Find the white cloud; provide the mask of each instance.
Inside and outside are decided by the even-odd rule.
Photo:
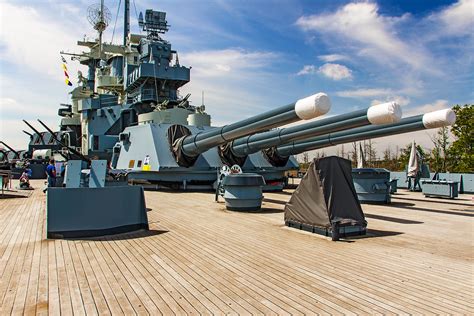
[[[319,73],[331,79],[335,80],[348,79],[352,78],[352,72],[350,69],[343,65],[331,63],[326,63],[318,68],[314,65],[305,65],[297,74],[298,76],[305,75],[310,75],[314,74]]]
[[[305,65],[297,74],[298,76],[303,75],[309,75],[317,73],[317,67],[313,65]]]
[[[44,16],[43,13],[29,6],[8,4],[10,3],[0,2],[0,15],[1,19],[0,36],[0,44],[3,48],[0,52],[0,59],[16,64],[23,69],[28,68],[40,74],[45,74],[58,80],[63,80],[63,74],[61,68],[59,52],[64,49],[76,46],[77,39],[84,35],[79,32],[80,27],[70,27],[70,19],[49,19]],[[81,68],[77,62],[76,64],[68,63],[70,75],[75,76],[77,69]],[[68,12],[74,10],[72,4],[62,8]]]
[[[227,124],[262,112],[270,108],[283,105],[297,97],[278,87],[285,78],[280,79],[281,74],[271,73],[272,66],[278,59],[278,55],[272,52],[256,51],[250,51],[239,48],[227,48],[229,49],[196,51],[189,53],[180,53],[180,60],[182,65],[192,65],[191,75],[193,80],[180,89],[181,94],[191,93],[191,98],[194,104],[201,104],[201,92],[205,91],[205,103],[207,112],[213,116],[212,125],[218,125]]]
[[[392,102],[392,101],[397,103],[401,106],[405,106],[409,104],[410,102],[410,98],[404,96],[396,95],[392,95],[387,97],[383,100],[377,100],[379,99],[372,100],[371,105],[375,105],[387,102]]]
[[[319,55],[318,58],[323,61],[326,62],[332,62],[337,61],[350,59],[347,56],[339,54],[329,54],[327,55]]]
[[[447,100],[442,99],[438,99],[433,102],[414,107],[410,109],[406,112],[406,116],[411,116],[430,112],[439,110],[444,109],[450,108],[449,103]]]
[[[350,69],[343,65],[332,63],[327,63],[318,68],[318,72],[331,79],[336,80],[348,79],[352,78],[352,72]]]
[[[443,35],[460,36],[468,35],[469,36],[474,36],[474,0],[461,0],[432,15],[428,18],[437,25],[441,34]]]
[[[277,54],[271,52],[249,51],[238,48],[230,48],[232,49],[214,50],[198,51],[187,53],[180,53],[180,59],[181,63],[187,65],[192,65],[192,69],[193,75],[199,76],[212,77],[221,76],[224,72],[227,76],[240,74],[246,71],[248,76],[253,71],[259,70],[275,61]]]
[[[408,19],[409,15],[404,15],[400,17],[389,17],[379,14],[377,4],[368,2],[359,2],[345,5],[333,13],[305,16],[300,17],[296,23],[302,29],[310,32],[315,31],[333,39],[337,39],[344,43],[349,47],[356,47],[357,53],[360,55],[368,56],[381,63],[386,64],[392,64],[396,61],[409,65],[417,70],[430,71],[431,67],[425,67],[429,65],[429,58],[424,51],[413,43],[406,43],[398,37],[395,28],[396,24]]]
[[[390,89],[376,88],[365,88],[367,89],[362,89],[350,90],[340,91],[336,92],[336,95],[341,97],[352,98],[361,98],[372,97],[383,96],[388,95],[393,93],[394,92]]]

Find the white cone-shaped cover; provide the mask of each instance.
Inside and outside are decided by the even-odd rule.
[[[419,169],[419,164],[416,146],[415,142],[413,141],[409,159],[407,174],[407,176],[412,177],[416,177],[417,174]]]
[[[365,160],[365,156],[362,147],[362,145],[359,141],[359,148],[357,158],[357,168],[364,168],[366,164]]]
[[[442,109],[444,110],[440,110],[424,114],[423,117],[423,124],[426,129],[434,128],[438,128],[452,125],[454,124],[456,120],[456,116],[455,112],[451,109]]]
[[[311,96],[298,100],[295,104],[295,111],[298,117],[305,120],[311,119],[325,114],[330,110],[331,106],[331,102],[327,94],[323,93],[318,93]]]
[[[395,102],[389,102],[385,103],[372,106],[367,110],[367,117],[370,123],[377,125],[395,123],[399,121],[402,116],[402,112],[401,108],[399,104]]]

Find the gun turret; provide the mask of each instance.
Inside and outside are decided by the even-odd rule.
[[[445,109],[424,114],[406,118],[401,120],[397,123],[379,126],[368,126],[350,129],[333,133],[329,133],[321,136],[272,148],[266,151],[267,156],[272,157],[277,160],[307,151],[318,149],[340,144],[357,141],[417,131],[425,129],[439,128],[449,126],[455,123],[456,116],[453,110],[449,109]]]
[[[208,131],[195,134],[191,134],[184,126],[175,125],[171,126],[168,133],[170,145],[172,146],[173,153],[178,164],[188,167],[193,165],[199,155],[213,147],[219,146],[238,138],[258,132],[267,130],[303,119],[310,119],[324,114],[329,111],[331,104],[328,96],[323,93],[318,93],[295,102],[235,123]]]
[[[390,102],[372,106],[366,109],[352,112],[311,122],[287,128],[278,129],[262,133],[255,134],[245,137],[237,139],[221,147],[221,156],[225,163],[242,165],[245,161],[246,156],[264,149],[269,148],[287,143],[291,141],[296,141],[329,133],[363,126],[371,124],[379,125],[398,122],[401,118],[402,113],[401,108],[396,102]]]

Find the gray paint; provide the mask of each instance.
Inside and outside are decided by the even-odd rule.
[[[91,166],[89,180],[89,188],[101,188],[105,186],[105,179],[107,164],[107,162],[103,160],[94,160],[91,162]]]
[[[224,144],[237,138],[265,130],[266,130],[294,122],[300,119],[299,118],[294,110],[295,102],[258,115],[221,127],[210,130],[211,131],[190,135],[183,140],[182,152],[188,156],[193,157],[211,148]]]
[[[452,199],[458,197],[458,182],[453,181],[431,180],[421,180],[422,186],[422,191],[425,196],[430,197],[444,197]]]
[[[148,225],[143,188],[139,186],[111,186],[113,187],[91,188],[48,188],[47,195],[47,230],[48,234],[59,232],[92,231],[106,230],[131,225]]]
[[[113,160],[117,159],[116,169],[126,170],[129,174],[129,179],[134,180],[145,180],[153,182],[165,181],[180,184],[184,181],[188,182],[195,181],[203,181],[211,183],[217,179],[217,175],[216,170],[220,169],[223,165],[217,150],[215,147],[201,154],[194,165],[188,168],[179,166],[176,162],[170,150],[170,146],[167,139],[167,131],[171,124],[145,124],[126,128],[124,133],[130,133],[129,140],[120,142],[120,154],[114,156]],[[266,160],[261,152],[258,152],[248,156],[243,167],[244,172],[249,173],[258,173],[264,176],[265,180],[276,180],[284,178],[285,172],[289,169],[298,167],[298,163],[292,156],[285,167],[275,168]],[[187,126],[193,134],[209,130],[213,127],[205,127]],[[150,171],[143,171],[143,162],[146,156],[149,156],[151,169]],[[133,166],[129,168],[130,160],[134,160]],[[138,168],[138,161],[142,161],[142,166]]]
[[[355,188],[358,198],[360,202],[379,202],[390,203],[390,173],[388,170],[379,168],[361,168],[359,169],[352,169],[352,176]]]
[[[370,124],[367,115],[367,109],[365,109],[319,120],[291,127],[273,130],[267,132],[254,134],[246,137],[234,140],[232,147],[232,152],[238,156],[245,156],[263,149],[280,145],[292,141],[296,141],[328,133],[362,126]]]
[[[378,126],[367,126],[331,133],[317,137],[300,141],[290,143],[290,144],[279,146],[277,148],[278,155],[284,157],[301,153],[306,151],[318,149],[335,145],[362,140],[409,132],[425,129],[422,121],[423,115],[419,115],[401,120],[397,123]]]
[[[67,188],[78,188],[80,187],[81,179],[81,172],[83,164],[83,162],[78,160],[69,160],[66,168],[65,175],[66,181],[65,179],[66,187]]]

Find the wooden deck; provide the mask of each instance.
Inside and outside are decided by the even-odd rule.
[[[32,195],[27,198],[0,199],[0,315],[13,314],[168,314],[364,314],[435,313],[474,314],[473,223],[474,209],[471,196],[463,195],[457,200],[426,199],[419,193],[400,192],[389,206],[363,205],[371,231],[368,236],[344,242],[332,242],[327,238],[283,226],[283,203],[289,199],[289,193],[267,194],[262,212],[253,214],[224,211],[224,205],[215,203],[213,194],[193,193],[145,192],[151,231],[90,240],[45,240],[45,199],[38,181]]]

